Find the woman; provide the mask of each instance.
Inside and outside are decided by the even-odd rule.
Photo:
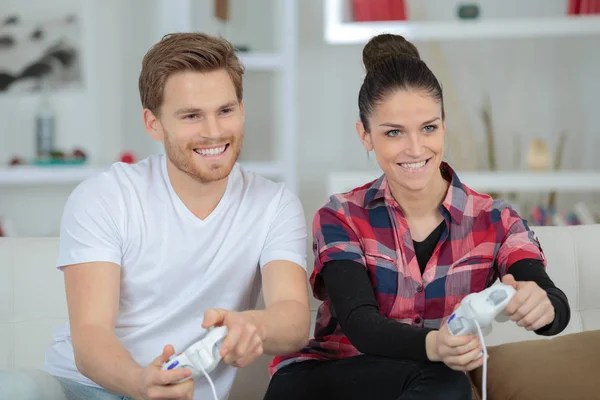
[[[444,161],[445,118],[441,86],[435,76],[421,59],[416,48],[400,36],[386,34],[375,37],[363,49],[363,62],[367,71],[359,96],[360,121],[355,125],[360,139],[367,151],[373,151],[384,174],[377,180],[343,194],[334,195],[316,214],[313,225],[315,268],[311,278],[314,295],[323,302],[319,309],[314,338],[301,353],[275,358],[271,365],[272,380],[265,399],[419,399],[470,400],[472,395],[470,383],[465,373],[482,365],[481,346],[476,335],[451,336],[444,321],[467,294],[484,290],[498,278],[518,291],[505,310],[506,315],[520,326],[542,335],[555,335],[565,328],[570,318],[568,302],[563,292],[556,287],[545,272],[546,261],[539,243],[524,221],[506,204],[474,191],[462,184],[454,171]]]

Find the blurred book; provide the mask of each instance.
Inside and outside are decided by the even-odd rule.
[[[591,225],[600,223],[600,206],[589,205],[582,202],[579,202],[574,205],[572,210],[564,211],[558,211],[554,208],[538,205],[531,208],[528,218],[528,224],[535,226],[560,226],[583,225]]]
[[[600,14],[600,0],[569,0],[568,5],[568,15],[579,15]]]
[[[405,0],[352,0],[353,14],[353,19],[358,22],[377,21],[394,21],[407,20],[407,13]]]

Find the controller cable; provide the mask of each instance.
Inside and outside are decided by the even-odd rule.
[[[214,399],[215,400],[219,400],[218,396],[217,395],[215,387],[213,382],[209,375],[202,366],[203,365],[198,365],[199,368],[204,375],[208,381],[211,387],[212,392]]]
[[[487,383],[487,351],[482,331],[478,321],[474,317],[473,321],[474,320],[478,333],[481,344],[482,345],[484,361],[483,361],[482,384],[482,390],[481,388],[482,396],[482,400],[487,400],[487,387],[486,389]]]

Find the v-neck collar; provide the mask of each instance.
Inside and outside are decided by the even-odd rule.
[[[184,203],[174,189],[168,173],[167,164],[167,155],[163,153],[161,163],[161,170],[170,195],[172,197],[175,207],[184,215],[198,225],[203,226],[209,223],[213,219],[217,217],[225,206],[230,195],[232,183],[236,178],[240,168],[236,162],[227,178],[227,185],[222,197],[215,208],[206,218],[202,219],[196,216]]]

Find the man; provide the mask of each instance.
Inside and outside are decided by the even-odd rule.
[[[298,199],[281,185],[245,171],[237,163],[243,139],[244,107],[242,99],[242,68],[230,44],[222,39],[195,33],[180,33],[166,36],[144,56],[139,83],[145,129],[153,139],[163,141],[166,155],[154,155],[134,165],[117,163],[104,173],[79,185],[66,203],[61,229],[58,267],[64,272],[70,323],[56,334],[54,343],[48,350],[44,371],[55,377],[65,392],[88,398],[119,399],[123,396],[144,399],[212,399],[212,392],[205,378],[176,383],[191,372],[186,369],[162,371],[161,366],[175,352],[183,351],[203,335],[207,327],[225,325],[229,332],[220,350],[224,361],[210,374],[220,399],[227,397],[238,367],[245,367],[262,354],[285,354],[301,349],[309,338],[309,314],[306,272],[306,230],[303,209]],[[261,278],[266,309],[252,310],[257,300]]]

